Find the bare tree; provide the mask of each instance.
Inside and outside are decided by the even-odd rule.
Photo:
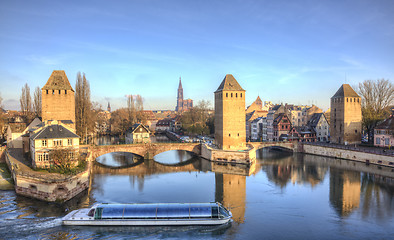
[[[111,133],[114,134],[120,134],[122,137],[124,134],[130,126],[130,123],[128,119],[129,118],[129,114],[128,109],[124,108],[121,108],[116,110],[111,113],[111,117],[110,121],[111,125]]]
[[[376,80],[366,80],[361,83],[359,83],[358,90],[359,95],[362,97],[362,107],[363,125],[368,134],[368,142],[373,144],[373,139],[374,129],[378,122],[388,117],[389,113],[389,106],[393,104],[394,100],[394,86],[389,80],[381,79]]]
[[[181,119],[182,126],[183,130],[189,133],[200,134],[208,134],[211,132],[210,125],[212,121],[208,113],[209,111],[209,101],[201,100],[198,104],[182,114]]]
[[[22,87],[22,93],[20,99],[20,100],[21,111],[26,120],[29,120],[31,116],[32,110],[32,102],[30,93],[30,89],[27,83]]]
[[[38,87],[36,87],[34,94],[33,110],[35,114],[36,117],[41,117],[42,105],[42,98],[41,93],[42,95],[41,89]]]
[[[130,125],[130,126],[137,122],[136,115],[136,113],[135,100],[132,94],[128,95],[127,96],[127,106],[128,118]]]
[[[138,123],[146,124],[146,117],[144,113],[143,100],[143,98],[139,95],[137,95],[135,101],[136,110],[137,120]]]
[[[77,133],[81,136],[87,136],[89,133],[94,132],[94,127],[95,121],[92,106],[90,99],[90,87],[89,83],[86,78],[85,74],[81,75],[78,71],[76,84],[75,89],[75,103],[76,129]]]

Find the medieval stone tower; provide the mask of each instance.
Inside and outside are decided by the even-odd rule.
[[[245,91],[231,74],[227,74],[217,90],[214,92],[215,98],[215,140],[218,147],[225,150],[232,149],[243,149],[246,147],[245,112]]]
[[[361,97],[351,88],[349,84],[343,84],[331,99],[330,128],[330,138],[332,143],[346,144],[355,144],[361,142],[362,119],[361,106]]]
[[[74,91],[69,82],[68,78],[63,70],[56,70],[52,72],[52,73],[44,87],[42,89],[42,121],[44,122],[48,120],[56,120],[60,121],[75,130],[75,102]]]

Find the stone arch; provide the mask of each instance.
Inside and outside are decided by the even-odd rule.
[[[296,152],[297,146],[295,142],[262,142],[258,143],[254,143],[253,146],[255,147],[256,151],[265,148],[273,148],[282,149],[286,151]]]

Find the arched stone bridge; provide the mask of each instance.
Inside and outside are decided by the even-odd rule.
[[[89,147],[91,154],[93,160],[102,155],[113,152],[127,152],[136,154],[141,156],[147,159],[153,159],[154,156],[166,151],[175,150],[183,150],[187,151],[192,152],[198,155],[201,155],[201,147],[200,143],[149,143],[145,144],[141,143],[142,144],[135,144],[113,145],[109,145],[93,146]]]
[[[286,149],[290,150],[294,152],[302,152],[302,144],[298,142],[249,142],[248,144],[252,145],[256,150],[268,147],[277,147]]]

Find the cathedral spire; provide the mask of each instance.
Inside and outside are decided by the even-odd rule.
[[[109,102],[108,101],[107,111],[110,112],[111,112],[111,107]]]
[[[179,84],[178,89],[182,89],[181,76],[179,79]]]

